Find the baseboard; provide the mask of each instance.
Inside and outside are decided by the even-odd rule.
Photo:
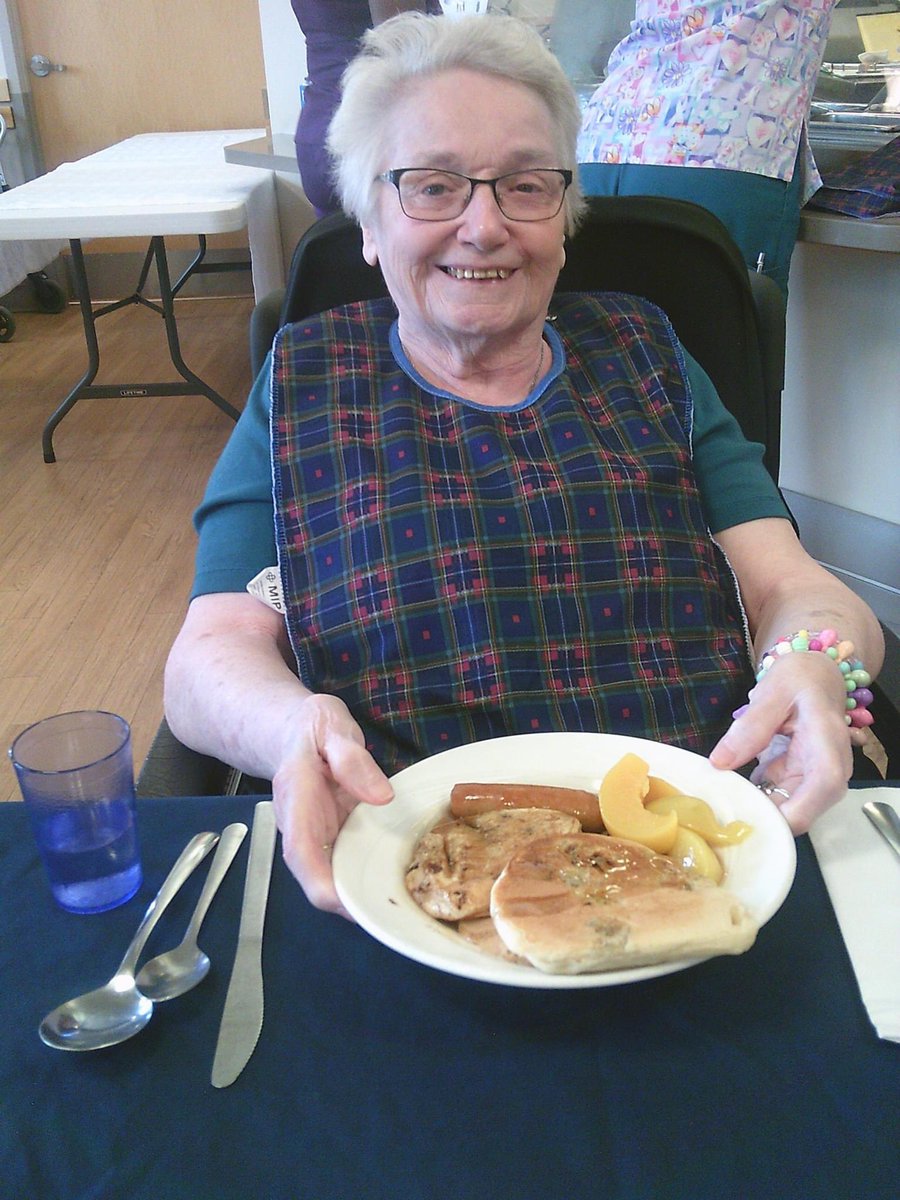
[[[207,264],[238,264],[237,269],[194,274],[178,294],[183,297],[203,298],[253,296],[250,253],[246,247],[232,249],[209,249],[204,260]],[[144,251],[115,253],[85,253],[85,259],[92,299],[96,303],[113,302],[135,292],[144,260]],[[25,280],[3,298],[3,305],[14,312],[40,311],[41,306],[29,281]],[[46,273],[61,287],[71,302],[76,296],[70,260],[65,254],[47,266]],[[166,249],[170,278],[173,286],[194,259],[196,250]],[[155,266],[151,266],[144,294],[149,298],[158,298],[159,294]]]
[[[209,249],[203,261],[207,264],[239,263],[239,269],[194,274],[178,293],[180,297],[218,297],[253,296],[249,249],[239,247],[232,249]],[[144,252],[85,254],[92,301],[114,301],[135,292],[144,259]],[[167,249],[168,269],[173,286],[196,256],[196,250]],[[144,294],[150,298],[158,298],[159,294],[155,266],[151,266]]]
[[[27,278],[0,298],[0,304],[13,313],[46,311],[39,294],[31,280]],[[62,258],[56,258],[45,266],[42,272],[35,272],[35,274],[44,274],[61,289],[66,300],[70,300],[73,294],[68,277],[68,272]]]
[[[830,570],[867,602],[884,624],[900,635],[900,525],[784,489],[784,496],[798,524],[802,541],[808,552]]]

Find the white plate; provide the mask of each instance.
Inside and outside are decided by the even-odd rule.
[[[405,890],[405,875],[416,839],[449,810],[450,791],[457,782],[526,782],[595,790],[608,769],[630,750],[649,763],[650,771],[685,792],[706,799],[722,822],[739,819],[752,824],[754,831],[744,843],[724,850],[728,889],[744,903],[761,926],[777,912],[792,885],[796,863],[794,840],[788,825],[774,804],[743,777],[714,769],[704,757],[671,746],[623,736],[582,733],[549,733],[512,736],[450,749],[394,775],[395,799],[385,807],[357,806],[345,824],[334,847],[333,864],[336,889],[346,909],[366,931],[387,946],[416,961],[456,975],[496,984],[549,989],[599,987],[643,980],[681,970],[701,960],[682,960],[646,967],[569,976],[545,974],[533,968],[499,959],[473,947],[451,929],[424,913]]]

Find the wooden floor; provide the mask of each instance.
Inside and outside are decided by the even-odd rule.
[[[59,426],[53,439],[58,462],[47,466],[41,456],[41,432],[46,419],[81,375],[87,360],[78,308],[70,307],[61,314],[16,314],[16,336],[0,349],[0,735],[5,751],[18,731],[43,716],[72,709],[98,707],[118,712],[132,722],[136,768],[141,764],[162,714],[162,670],[169,645],[182,621],[192,574],[194,542],[190,516],[233,423],[205,397],[81,400]],[[242,408],[250,381],[247,330],[252,298],[183,300],[175,304],[186,365],[237,407]],[[175,380],[159,315],[133,304],[100,320],[101,368],[97,383]],[[0,800],[19,799],[13,770],[7,760],[0,774]]]

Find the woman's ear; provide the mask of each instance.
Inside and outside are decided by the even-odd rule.
[[[378,256],[375,235],[373,228],[368,225],[361,225],[362,239],[362,248],[363,256],[368,265],[375,267],[378,263]]]

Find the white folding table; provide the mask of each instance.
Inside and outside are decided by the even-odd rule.
[[[88,364],[86,372],[45,424],[42,442],[44,462],[54,462],[53,431],[80,398],[123,398],[168,395],[204,395],[234,420],[239,412],[185,365],[180,351],[173,299],[192,274],[233,268],[238,264],[204,262],[207,235],[248,229],[254,292],[257,299],[284,284],[273,172],[226,163],[224,146],[263,134],[258,130],[140,134],[47,174],[0,195],[0,240],[68,239],[71,248],[73,271],[84,327]],[[139,303],[162,313],[171,361],[184,383],[132,383],[94,385],[100,361],[96,319],[129,303]],[[135,293],[129,297],[94,309],[81,244],[87,239],[122,236],[149,238],[149,246]],[[180,234],[198,236],[198,254],[174,285],[170,278],[164,237]],[[160,292],[160,304],[142,296],[150,268],[155,260]]]

